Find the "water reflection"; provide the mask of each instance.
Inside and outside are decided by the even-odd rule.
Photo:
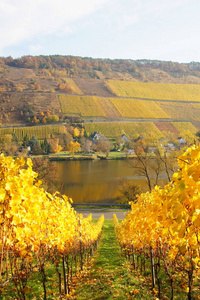
[[[146,188],[147,190],[145,181],[142,177],[137,174],[135,169],[131,168],[129,164],[126,160],[117,160],[109,161],[104,160],[96,161],[73,161],[57,162],[59,178],[60,181],[63,185],[63,193],[72,198],[74,203],[114,203],[119,196],[118,186],[122,178],[127,179],[134,184],[140,185],[144,191]]]

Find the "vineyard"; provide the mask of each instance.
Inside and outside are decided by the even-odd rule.
[[[108,80],[109,84],[117,94],[116,96],[123,97],[130,97],[147,99],[160,100],[184,101],[196,101],[196,102],[200,101],[200,85],[190,84],[174,84],[154,83],[132,82],[130,81]]]
[[[37,174],[32,171],[32,163],[30,159],[14,159],[0,155],[1,184],[1,205],[0,212],[1,224],[0,239],[1,243],[0,278],[1,294],[4,299],[43,299],[57,298],[70,293],[69,287],[77,273],[83,270],[83,263],[90,258],[97,246],[101,233],[104,220],[103,214],[96,223],[92,223],[92,219],[91,214],[86,218],[74,211],[71,205],[71,199],[64,195],[62,197],[58,192],[52,195],[40,188],[40,182],[35,181]],[[47,286],[47,271],[51,267],[57,276],[54,280],[58,283],[51,286]],[[39,283],[33,288],[32,284],[36,275],[40,277]]]
[[[165,122],[154,122],[156,123],[150,122],[104,122],[100,123],[85,123],[85,129],[88,136],[96,131],[108,137],[116,137],[125,134],[127,137],[136,138],[140,135],[147,135],[152,133],[158,138],[162,137],[170,132],[174,133],[176,136],[183,132],[183,131],[187,130],[193,134],[197,133],[197,128],[189,122],[171,122],[173,123]]]
[[[103,110],[95,97],[79,96],[78,96],[59,95],[59,99],[61,107],[61,109],[63,114],[76,114],[85,117],[105,117],[104,111]]]
[[[170,133],[175,136],[178,136],[179,135],[179,131],[175,128],[173,124],[169,122],[154,122],[154,123],[159,130],[164,134],[166,134]]]
[[[131,211],[128,213],[123,221],[120,224],[114,215],[115,230],[120,244],[126,256],[132,259],[134,268],[145,274],[148,261],[151,265],[152,279],[152,285],[153,289],[157,288],[157,296],[159,300],[166,290],[163,289],[165,284],[161,279],[161,274],[163,271],[166,275],[168,284],[168,290],[170,290],[170,299],[175,299],[176,295],[175,285],[177,284],[185,289],[185,297],[181,299],[198,299],[199,291],[200,261],[200,246],[199,242],[200,230],[200,203],[199,199],[200,181],[199,161],[200,155],[200,147],[193,146],[186,151],[182,156],[178,158],[179,170],[173,176],[172,181],[167,184],[163,189],[156,187],[151,193],[141,194],[138,198],[138,202],[132,205]],[[194,298],[195,294],[197,298]]]
[[[187,120],[200,121],[200,105],[197,103],[190,103],[170,102],[162,102],[157,101],[158,106],[167,114],[169,115],[171,119],[180,120]]]
[[[51,134],[55,133],[59,133],[63,132],[63,126],[61,125],[40,125],[42,126],[20,127],[0,128],[0,139],[7,134],[15,134],[15,135],[19,141],[22,141],[25,135],[30,139],[34,136],[39,140],[44,140],[45,138],[49,138]]]
[[[62,113],[68,115],[72,114],[77,115],[84,118],[105,118],[109,120],[138,119],[161,119],[195,121],[200,121],[200,104],[196,103],[191,103],[157,101],[140,100],[138,99],[111,98],[91,96],[59,95],[59,99],[61,107]],[[153,99],[157,98],[154,94]]]
[[[115,107],[119,112],[122,118],[143,119],[155,119],[159,118],[161,119],[163,118],[170,119],[170,116],[161,109],[158,104],[152,101],[145,101],[139,100],[129,99],[111,98],[111,101]]]
[[[50,194],[40,187],[41,183],[36,180],[37,174],[32,171],[32,163],[30,159],[5,157],[0,155],[1,185],[1,229],[0,233],[1,249],[0,272],[1,299],[45,299],[105,299],[109,297],[123,300],[128,299],[199,299],[200,255],[199,232],[200,224],[200,203],[199,199],[200,183],[200,146],[192,146],[178,158],[179,170],[173,174],[172,180],[162,189],[156,186],[152,191],[137,196],[137,202],[132,202],[130,210],[121,222],[113,214],[114,228],[111,222],[106,222],[101,240],[102,228],[104,221],[103,215],[93,223],[91,214],[85,218],[71,207],[71,199],[58,193]]]
[[[189,122],[172,122],[173,126],[181,133],[184,131],[188,130],[189,131],[193,134],[195,134],[197,131],[196,127]]]
[[[150,101],[139,100],[131,99],[113,98],[109,98],[86,96],[77,96],[59,95],[62,113],[67,114],[77,114],[83,117],[104,117],[110,119],[130,118],[135,119],[154,119],[161,118],[170,119],[170,117],[156,102]]]

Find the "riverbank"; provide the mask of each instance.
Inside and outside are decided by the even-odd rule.
[[[128,212],[128,210],[124,210],[118,211],[120,210],[104,211],[103,210],[97,211],[93,211],[77,210],[78,213],[83,215],[84,218],[88,216],[91,212],[92,216],[92,218],[95,219],[99,219],[99,218],[103,213],[105,220],[112,220],[113,218],[113,214],[116,214],[117,218],[121,220],[123,220]]]
[[[71,155],[67,152],[59,152],[61,153],[47,155],[51,161],[73,161],[90,160],[88,161],[97,160],[125,160],[129,158],[133,158],[137,156],[131,154],[127,154],[123,152],[110,152],[108,156],[100,153],[90,154],[81,154],[77,153],[73,155]]]
[[[98,203],[92,204],[77,204],[72,203],[72,205],[76,211],[86,217],[91,213],[93,219],[97,219],[103,214],[105,219],[108,220],[112,220],[113,218],[113,214],[116,214],[117,218],[121,220],[124,219],[126,214],[130,211],[131,207],[130,205],[120,204],[102,204],[98,206]]]

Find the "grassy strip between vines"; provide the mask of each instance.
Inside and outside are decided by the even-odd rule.
[[[123,300],[128,299],[153,299],[155,295],[154,296],[151,290],[151,284],[150,277],[147,279],[133,271],[129,262],[128,263],[123,255],[122,255],[120,247],[117,241],[112,220],[105,220],[103,232],[99,247],[93,259],[92,266],[91,268],[84,272],[75,287],[75,293],[70,299],[82,300],[117,299]]]

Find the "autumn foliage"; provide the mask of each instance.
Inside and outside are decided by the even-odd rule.
[[[200,273],[200,245],[199,241],[200,233],[200,202],[199,198],[200,188],[200,146],[193,146],[178,158],[179,170],[174,174],[171,182],[166,185],[163,189],[157,187],[151,192],[138,196],[138,202],[132,204],[131,212],[127,214],[122,223],[118,223],[116,216],[114,218],[116,232],[121,246],[129,252],[134,258],[135,254],[142,256],[144,260],[151,257],[161,261],[165,271],[170,280],[171,290],[171,299],[173,299],[173,287],[176,276],[183,274],[187,279],[185,291],[188,293],[188,299],[192,299],[193,281],[199,277]],[[153,279],[153,286],[159,277]],[[153,274],[156,276],[155,269]]]
[[[85,251],[91,251],[100,235],[103,223],[103,215],[97,224],[92,224],[92,220],[91,215],[86,218],[75,212],[71,205],[71,200],[67,196],[56,193],[52,195],[39,186],[42,183],[36,180],[37,175],[32,169],[32,162],[30,159],[24,160],[24,158],[16,159],[2,155],[0,157],[0,197],[1,201],[0,212],[0,247],[1,251],[0,262],[0,287],[2,289],[12,282],[15,286],[18,299],[25,299],[25,295],[32,289],[27,285],[31,272],[39,272],[42,278],[44,293],[44,299],[46,299],[46,279],[45,270],[47,261],[51,261],[57,271],[61,261],[66,266],[70,255],[74,258],[78,253],[81,257],[81,269],[83,262],[83,255]],[[69,291],[69,281],[65,275],[66,269],[67,268],[63,267],[64,285],[64,292],[66,295]],[[63,292],[61,289],[61,280],[59,286],[59,293]]]

